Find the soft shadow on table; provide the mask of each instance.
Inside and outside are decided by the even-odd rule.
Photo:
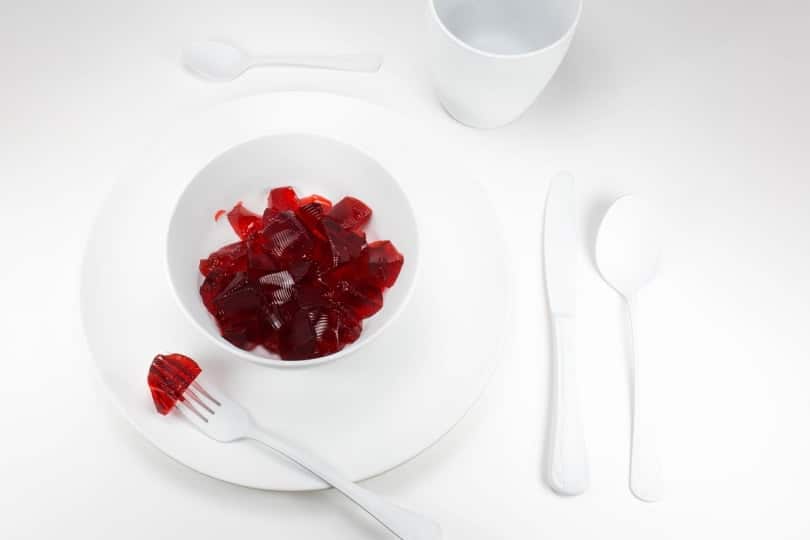
[[[610,62],[603,51],[604,47],[594,36],[579,32],[575,36],[569,50],[555,74],[540,94],[536,102],[526,113],[528,123],[542,126],[555,125],[571,125],[582,112],[583,108],[599,99],[605,88],[616,84],[616,76]]]
[[[159,491],[164,483],[170,484],[191,498],[212,500],[215,506],[233,514],[266,515],[268,520],[290,514],[323,516],[328,514],[341,517],[357,538],[376,538],[386,533],[385,529],[366,513],[334,490],[326,490],[314,492],[286,492],[268,491],[235,485],[203,475],[170,458],[146,440],[119,415],[111,410],[105,416],[106,427],[120,441],[122,449],[160,481],[155,486],[155,492]]]
[[[602,219],[609,208],[621,195],[612,191],[597,194],[586,210],[582,214],[580,230],[581,245],[585,252],[586,256],[592,267],[592,270],[598,274],[598,267],[596,261],[595,253],[596,239]]]

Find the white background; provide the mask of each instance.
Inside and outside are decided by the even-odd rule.
[[[810,5],[805,1],[590,0],[565,63],[535,106],[519,122],[495,131],[460,130],[459,136],[485,140],[490,152],[473,158],[505,224],[519,298],[513,347],[481,401],[450,436],[412,462],[366,484],[371,488],[440,519],[448,539],[529,538],[809,538],[806,485],[810,482],[810,173],[810,77],[808,68]],[[284,494],[248,490],[206,478],[163,456],[124,422],[99,388],[83,340],[76,293],[82,248],[94,216],[117,175],[176,116],[234,96],[284,89],[318,89],[360,97],[439,122],[449,122],[433,96],[425,67],[423,2],[361,0],[266,2],[32,2],[0,3],[0,281],[0,388],[0,538],[372,539],[389,537],[379,526],[334,493]],[[553,495],[539,480],[546,414],[549,347],[539,251],[543,201],[549,177],[562,168],[572,171],[579,183],[582,235],[578,347],[583,411],[592,467],[592,487],[584,496],[566,499]],[[629,395],[619,299],[598,279],[589,251],[598,217],[612,199],[625,192],[642,193],[656,204],[666,229],[667,261],[646,302],[645,357],[654,391],[668,491],[665,501],[650,506],[634,499],[628,491]],[[237,82],[218,86],[195,80],[178,68],[176,58],[183,43],[206,37],[229,37],[256,51],[311,52],[378,51],[387,57],[381,74],[365,75],[283,69],[253,71]]]

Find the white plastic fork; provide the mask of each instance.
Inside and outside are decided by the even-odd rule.
[[[332,466],[321,459],[277,436],[258,427],[244,408],[224,394],[200,375],[186,390],[177,407],[186,418],[207,436],[217,441],[225,443],[249,439],[262,443],[272,450],[301,466],[345,495],[402,540],[439,540],[442,535],[439,525],[425,517],[402,508],[352,482]],[[207,389],[199,383],[204,381]]]

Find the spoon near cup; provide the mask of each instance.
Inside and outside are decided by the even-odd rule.
[[[236,46],[218,41],[203,41],[192,44],[183,51],[182,63],[191,72],[203,78],[215,81],[229,81],[237,78],[250,68],[262,66],[276,66],[303,67],[360,72],[377,72],[382,64],[382,57],[378,55],[366,54],[318,55],[268,55],[254,56]]]

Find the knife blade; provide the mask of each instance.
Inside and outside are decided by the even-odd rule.
[[[561,173],[552,180],[549,190],[545,213],[544,242],[544,263],[546,278],[546,285],[550,310],[553,314],[575,315],[575,257],[576,239],[574,189],[574,182],[571,174]]]

